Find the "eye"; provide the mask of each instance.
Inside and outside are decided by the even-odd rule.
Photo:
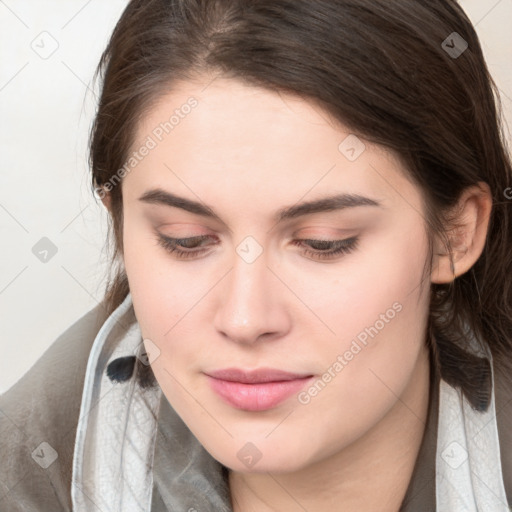
[[[304,254],[320,260],[327,259],[333,259],[342,254],[348,254],[357,248],[358,237],[354,237],[342,240],[331,240],[299,239],[293,241],[293,245],[301,246],[305,243],[309,248],[304,249]],[[197,249],[202,243],[212,237],[205,235],[183,238],[172,238],[158,233],[158,242],[166,251],[175,255],[179,258],[184,259],[198,256],[209,250],[205,248],[201,249]]]
[[[171,238],[158,233],[158,242],[167,252],[175,254],[178,258],[182,258],[184,259],[196,256],[205,252],[207,249],[196,250],[195,248],[203,241],[211,237],[206,235],[196,236],[197,237],[177,238]],[[192,250],[182,250],[183,247]]]
[[[299,246],[303,243],[307,244],[310,248],[316,249],[314,250],[307,248],[303,252],[308,255],[321,260],[326,259],[333,259],[342,254],[346,254],[350,253],[356,249],[358,241],[358,237],[355,236],[350,238],[342,240],[324,240],[306,239],[296,240],[292,243]]]

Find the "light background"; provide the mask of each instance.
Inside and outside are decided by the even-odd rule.
[[[0,272],[0,393],[4,392],[27,371],[62,332],[101,300],[106,270],[105,244],[107,216],[102,204],[95,201],[90,191],[87,152],[88,133],[96,107],[92,81],[93,72],[115,24],[128,0],[0,0],[0,139],[1,143],[0,210],[1,261]],[[477,29],[491,73],[500,89],[508,126],[512,124],[512,0],[460,0],[461,4]],[[36,258],[31,249],[42,237],[50,238],[59,251],[45,263]]]

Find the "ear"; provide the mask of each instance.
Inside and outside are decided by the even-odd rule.
[[[97,187],[95,191],[96,194],[101,200],[106,209],[111,213],[111,198],[110,191],[105,190],[105,188],[101,187]]]
[[[107,191],[107,193],[101,200],[101,201],[107,210],[110,211],[110,195]]]
[[[488,183],[480,182],[464,190],[454,210],[458,214],[454,222],[457,226],[447,233],[449,240],[450,248],[446,248],[441,240],[437,240],[434,249],[433,268],[430,281],[437,284],[448,283],[469,270],[476,262],[480,256],[485,245],[492,206],[492,195]]]

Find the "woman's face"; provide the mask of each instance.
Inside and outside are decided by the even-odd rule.
[[[333,122],[318,106],[297,97],[248,86],[233,80],[217,78],[211,84],[182,82],[149,111],[138,130],[131,166],[122,183],[124,218],[124,259],[135,311],[154,373],[167,399],[200,442],[219,462],[236,471],[293,471],[322,460],[350,446],[391,413],[414,383],[414,374],[425,355],[425,337],[429,296],[429,276],[421,281],[428,248],[420,190],[405,179],[399,161],[383,149],[350,135],[349,129]],[[206,375],[229,367],[247,370],[270,368],[310,377],[279,384],[229,384]],[[191,239],[172,244],[168,239]]]

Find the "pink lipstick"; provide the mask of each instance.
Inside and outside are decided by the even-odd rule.
[[[275,407],[293,394],[298,392],[312,379],[313,375],[298,374],[270,368],[262,368],[250,371],[232,368],[206,373],[211,387],[218,395],[228,403],[236,408],[251,411],[262,411]]]

